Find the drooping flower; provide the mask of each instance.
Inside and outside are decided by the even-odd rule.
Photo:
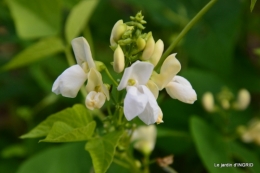
[[[76,97],[77,94],[81,87],[88,78],[88,72],[90,68],[95,68],[95,64],[93,60],[88,42],[86,41],[84,37],[80,37],[73,39],[72,42],[71,42],[75,56],[76,57],[77,65],[74,65],[66,69],[55,81],[53,85],[52,90],[56,95],[60,94],[65,97],[69,97],[72,98]]]
[[[195,91],[192,87],[188,80],[180,76],[177,76],[177,73],[180,71],[181,67],[180,62],[175,58],[176,54],[171,54],[166,58],[161,67],[160,72],[159,74],[155,72],[152,74],[150,82],[155,84],[158,88],[158,90],[162,90],[162,89],[166,88],[167,93],[174,99],[177,99],[183,102],[191,104],[196,100],[197,100],[197,96]],[[155,87],[149,87],[150,91],[151,89],[153,94],[158,92]],[[155,95],[155,96],[156,97],[158,94]],[[151,84],[149,85],[152,86]]]
[[[126,96],[124,100],[124,113],[126,117],[127,120],[129,121],[136,117],[137,115],[146,125],[152,124],[158,121],[158,123],[162,122],[162,114],[161,110],[156,101],[152,93],[151,92],[145,85],[148,81],[150,77],[153,70],[153,65],[150,63],[137,61],[134,63],[129,67],[125,69],[123,76],[117,89],[120,90],[126,88],[127,92]]]
[[[152,125],[148,126],[139,126],[134,132],[131,139],[134,143],[134,148],[140,151],[144,154],[146,155],[150,155],[150,154],[153,150],[154,149],[156,140],[157,132],[155,125]]]
[[[101,74],[97,70],[94,62],[92,56],[88,42],[86,41],[84,37],[79,37],[72,40],[72,45],[75,56],[76,57],[77,65],[74,65],[66,69],[55,81],[53,85],[52,90],[56,95],[60,94],[65,97],[75,98],[77,94],[84,82],[88,79],[88,83],[87,88],[88,95],[86,99],[86,106],[90,109],[96,108],[100,108],[105,102],[105,98],[109,99],[108,89],[103,85]]]

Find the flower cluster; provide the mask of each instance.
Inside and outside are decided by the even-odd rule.
[[[110,39],[111,48],[114,52],[113,63],[112,61],[113,68],[116,73],[123,74],[117,87],[118,93],[125,89],[127,92],[124,101],[123,109],[125,117],[129,121],[138,116],[147,125],[163,122],[163,114],[156,100],[160,91],[165,88],[167,93],[174,99],[177,99],[183,102],[191,104],[197,99],[196,93],[189,82],[184,78],[177,75],[181,68],[180,62],[176,58],[176,54],[169,55],[163,62],[159,72],[156,72],[155,68],[162,57],[164,46],[162,39],[155,42],[151,32],[143,33],[145,21],[140,11],[135,17],[130,17],[131,21],[125,23],[120,19],[113,27]],[[78,64],[70,67],[66,70],[58,77],[53,86],[52,91],[57,94],[61,94],[66,97],[75,97],[83,84],[88,79],[86,87],[88,94],[86,98],[86,105],[88,109],[101,108],[107,98],[109,101],[109,92],[107,87],[102,81],[102,77],[100,73],[97,69],[95,63],[92,58],[89,46],[87,42],[82,36],[72,41],[72,45],[76,59]]]

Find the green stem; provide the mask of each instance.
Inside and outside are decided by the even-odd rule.
[[[200,12],[188,23],[177,37],[171,44],[164,53],[161,58],[159,62],[156,67],[156,70],[158,70],[159,66],[160,68],[162,64],[166,58],[171,52],[179,42],[187,33],[199,20],[217,1],[218,0],[212,0],[202,8]]]
[[[114,157],[113,162],[119,165],[128,169],[129,169],[129,165],[126,164],[120,160],[119,160],[115,158]]]
[[[149,157],[150,156],[146,154],[144,158],[144,173],[150,173],[149,166],[149,161],[150,163]]]
[[[111,74],[110,73],[106,67],[105,70],[105,71],[108,76],[113,82],[117,87],[118,85],[118,84]]]

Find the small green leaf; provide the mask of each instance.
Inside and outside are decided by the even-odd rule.
[[[3,70],[9,70],[27,65],[34,62],[44,58],[51,55],[55,54],[64,50],[64,46],[61,40],[62,39],[60,39],[56,37],[50,37],[52,38],[47,38],[43,39],[38,42],[27,48],[17,55],[9,62],[0,69]]]
[[[232,142],[230,145],[231,151],[233,156],[241,162],[239,163],[253,163],[253,167],[248,167],[246,168],[250,170],[250,172],[254,173],[258,173],[260,169],[260,162],[257,155],[255,155],[254,151],[251,151],[239,144],[235,142]]]
[[[38,1],[32,0],[9,0],[5,2],[7,3],[9,7],[15,22],[16,28],[18,35],[22,38],[28,39],[37,38],[45,36],[51,36],[55,35],[59,32],[61,23],[61,5],[60,0],[36,0]]]
[[[65,29],[66,39],[69,44],[73,38],[77,37],[84,28],[89,20],[91,15],[95,8],[98,3],[98,0],[86,0],[79,2],[71,11],[66,22]]]
[[[252,12],[257,1],[258,0],[251,0],[250,9],[251,13]]]
[[[191,130],[197,150],[203,162],[207,169],[210,173],[236,173],[237,169],[232,167],[224,167],[226,168],[215,167],[215,164],[228,163],[232,163],[232,160],[229,158],[228,145],[218,133],[209,125],[200,118],[198,117],[192,117],[190,122],[191,124]]]
[[[41,137],[49,135],[48,134],[51,130],[55,122],[62,122],[74,129],[87,126],[92,120],[92,118],[85,106],[78,104],[76,105],[75,105],[71,108],[67,108],[57,113],[50,115],[47,119],[42,122],[28,133],[24,135],[21,136],[21,138],[34,138]],[[67,127],[65,132],[68,132],[68,128]]]
[[[59,122],[55,122],[51,130],[45,139],[39,141],[42,142],[69,142],[84,141],[90,139],[94,131],[96,126],[96,122],[94,121],[93,121],[86,125],[86,126],[73,129],[72,127],[63,122],[57,121]]]
[[[113,159],[113,158],[117,144],[123,133],[123,131],[117,131],[119,132],[114,131],[116,132],[112,132],[104,136],[95,138],[90,140],[86,145],[85,149],[90,153],[94,167],[95,172],[98,173],[105,173],[109,167]]]

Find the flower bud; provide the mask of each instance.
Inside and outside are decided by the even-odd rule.
[[[120,73],[124,70],[125,65],[125,61],[124,54],[119,44],[118,46],[114,52],[114,57],[113,68],[115,72]]]
[[[230,103],[228,99],[223,99],[222,98],[221,103],[222,108],[226,110],[230,108]]]
[[[204,93],[204,94],[202,98],[202,103],[205,110],[209,112],[214,112],[214,98],[212,93],[211,92],[208,92]]]
[[[162,55],[164,48],[164,44],[162,40],[160,38],[155,44],[154,52],[153,53],[150,59],[148,60],[155,66],[156,66],[160,59]]]
[[[85,103],[87,108],[91,110],[94,110],[95,108],[99,109],[100,108],[104,105],[106,98],[106,96],[101,92],[92,91],[87,95]]]
[[[120,20],[116,22],[112,30],[110,38],[110,43],[112,46],[116,44],[116,43],[121,37],[125,31],[126,31],[127,27],[123,22],[123,20]]]
[[[155,43],[155,42],[152,35],[151,34],[147,40],[147,42],[142,55],[141,60],[146,60],[150,59],[154,51]]]
[[[139,37],[136,42],[137,46],[137,49],[140,51],[144,49],[146,44],[145,40],[143,38]]]
[[[146,155],[150,155],[150,154],[153,150],[155,145],[157,132],[156,129],[155,125],[151,125],[147,126],[141,126],[136,129],[133,134],[131,140],[132,141],[134,142],[134,148],[140,151],[144,154]]]
[[[94,61],[95,63],[96,68],[99,72],[105,69],[106,67],[103,62],[99,61]]]
[[[250,102],[250,93],[245,89],[241,89],[238,94],[238,97],[235,103],[234,104],[234,108],[238,110],[243,110],[247,108]]]

